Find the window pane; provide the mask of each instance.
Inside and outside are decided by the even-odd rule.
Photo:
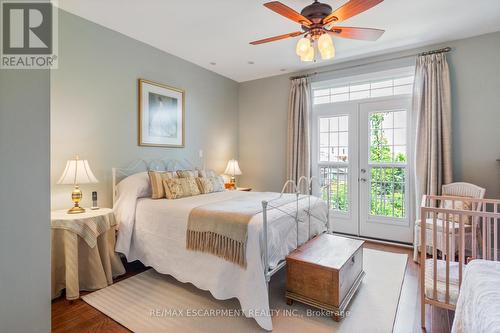
[[[383,88],[375,89],[371,90],[371,97],[378,97],[389,96],[393,95],[393,88],[391,87],[387,87],[389,88]]]
[[[394,120],[394,128],[406,128],[406,111],[396,111],[398,112],[393,112]]]
[[[330,120],[330,124],[329,131],[334,132],[334,131],[338,131],[339,127],[338,126],[339,118],[338,116],[336,117],[329,118]]]
[[[332,167],[329,166],[325,167],[320,167],[320,180],[322,185],[329,185],[330,193],[329,192],[330,201],[330,205],[331,209],[336,211],[343,212],[348,212],[349,207],[348,192],[348,168],[338,167]],[[323,200],[328,200],[328,194],[329,193],[325,192],[321,195]]]
[[[349,91],[349,86],[345,86],[341,87],[333,88],[331,90],[332,94],[339,94],[348,93]]]
[[[391,79],[392,80],[388,80],[373,82],[371,83],[371,87],[372,91],[374,89],[382,88],[391,87],[393,86],[393,80]]]
[[[337,102],[348,101],[349,99],[349,94],[347,93],[343,94],[340,94],[332,95],[332,102]]]
[[[394,152],[393,150],[394,156],[394,162],[397,163],[406,163],[407,160],[406,155],[406,146],[394,146]]]
[[[329,148],[325,147],[326,148],[320,148],[320,154],[319,158],[320,162],[328,162],[329,158],[329,153],[328,155]]]
[[[330,94],[330,89],[317,89],[319,90],[314,90],[314,97],[325,96],[331,95]]]
[[[394,89],[394,95],[411,94],[413,86],[411,85],[404,85],[402,86],[395,86]]]
[[[314,104],[323,104],[330,103],[330,97],[328,96],[325,96],[321,97],[315,97],[314,100]]]
[[[323,132],[328,132],[329,128],[329,118],[320,118],[320,131]]]
[[[351,92],[350,95],[350,100],[354,100],[368,98],[370,97],[370,92],[369,90],[365,90],[363,91]]]
[[[339,119],[339,131],[348,131],[348,116],[340,116]]]
[[[394,145],[405,145],[406,143],[406,129],[395,129],[394,132]]]
[[[338,141],[339,141],[338,145],[341,146],[348,146],[348,133],[346,132],[339,132],[339,136]]]
[[[329,145],[328,137],[328,133],[320,133],[320,147],[325,147]]]
[[[350,91],[351,93],[354,92],[368,90],[370,90],[370,85],[369,83],[365,83],[363,84],[359,84],[351,85],[350,87]]]
[[[332,132],[334,133],[330,133],[330,146],[338,146],[339,144],[338,132]]]
[[[379,167],[371,168],[370,208],[371,215],[401,218],[405,218],[405,185],[405,168]]]
[[[394,79],[394,84],[395,86],[404,85],[410,84],[411,86],[413,84],[414,78],[413,76],[409,76],[407,77],[406,77]]]

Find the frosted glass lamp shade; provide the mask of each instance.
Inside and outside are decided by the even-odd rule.
[[[98,181],[91,170],[89,164],[87,160],[81,160],[77,158],[73,160],[68,160],[65,169],[57,184],[68,184],[75,185],[93,183],[98,183]]]
[[[239,167],[238,161],[233,159],[228,162],[225,172],[224,173],[224,174],[229,175],[233,177],[237,175],[241,175],[242,173]]]

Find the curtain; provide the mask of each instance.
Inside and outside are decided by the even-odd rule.
[[[311,108],[311,87],[309,78],[299,78],[291,81],[291,88],[289,98],[288,123],[287,134],[287,179],[297,182],[301,176],[310,177],[310,154],[309,131],[309,124]],[[305,184],[300,190],[305,190]]]
[[[418,56],[416,64],[413,98],[413,111],[416,118],[416,134],[415,177],[417,207],[419,206],[422,195],[441,195],[441,185],[452,182],[451,137],[451,97],[449,71],[445,53],[439,53],[430,55]]]

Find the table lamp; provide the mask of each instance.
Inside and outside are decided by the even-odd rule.
[[[64,171],[57,184],[69,184],[74,185],[74,189],[71,196],[74,206],[68,210],[68,214],[76,214],[85,212],[85,209],[79,206],[79,204],[82,198],[82,192],[79,187],[80,184],[98,183],[98,181],[90,169],[89,164],[87,160],[82,160],[77,156],[72,160],[68,160]]]
[[[234,186],[232,187],[236,188],[236,181],[235,176],[237,175],[241,175],[242,173],[239,167],[238,161],[233,159],[230,159],[228,163],[225,171],[224,174],[228,175],[232,178],[230,178],[230,183]]]

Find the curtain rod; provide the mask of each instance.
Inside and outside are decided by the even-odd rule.
[[[378,60],[361,64],[328,70],[314,72],[302,75],[290,77],[290,80],[311,77],[320,74],[332,72],[364,66],[388,61],[408,58],[416,56],[422,56],[440,53],[446,53],[451,51],[451,47],[447,47],[439,49],[409,55],[401,56],[385,59]]]

